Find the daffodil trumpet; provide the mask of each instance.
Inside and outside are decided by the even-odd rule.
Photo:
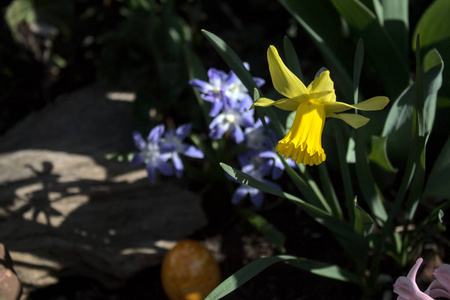
[[[350,109],[366,111],[374,111],[383,109],[388,103],[389,99],[383,96],[377,96],[353,105],[337,101],[333,82],[330,77],[330,71],[324,71],[307,86],[286,67],[274,46],[270,46],[267,54],[270,73],[274,87],[284,98],[276,101],[263,97],[254,102],[251,108],[256,106],[267,107],[274,105],[278,108],[289,111],[296,111],[295,117],[292,126],[284,138],[279,141],[275,149],[279,154],[294,161],[298,164],[311,165],[318,165],[326,160],[326,155],[322,147],[321,137],[326,117],[339,118],[356,129],[368,123],[369,118],[356,114],[340,113]]]

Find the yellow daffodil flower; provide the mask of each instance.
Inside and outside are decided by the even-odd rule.
[[[294,121],[287,135],[279,142],[275,149],[279,154],[294,161],[298,164],[311,165],[318,165],[326,160],[326,156],[321,144],[321,137],[326,117],[339,118],[354,128],[358,128],[366,124],[370,120],[363,116],[355,114],[337,114],[350,109],[356,109],[366,111],[382,110],[388,103],[390,99],[381,96],[372,98],[354,105],[336,101],[336,96],[333,82],[330,77],[330,71],[324,71],[306,87],[284,64],[274,46],[270,46],[268,50],[268,61],[270,73],[274,87],[280,94],[287,97],[276,101],[266,98],[259,98],[250,108],[257,106],[266,107],[274,105],[281,109],[289,111],[296,111]]]

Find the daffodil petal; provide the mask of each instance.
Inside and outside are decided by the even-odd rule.
[[[351,109],[356,109],[366,111],[371,111],[380,110],[384,108],[389,102],[389,98],[382,96],[377,96],[356,104],[352,105],[346,103],[340,102],[336,102],[326,103],[326,108],[327,112],[337,113]]]
[[[356,129],[363,126],[368,123],[370,119],[366,117],[356,114],[338,114],[327,112],[327,117],[337,118],[342,120],[351,126]]]
[[[294,161],[295,160],[297,164],[303,163],[305,165],[317,165],[323,162],[326,158],[321,142],[321,138],[326,115],[325,109],[323,105],[308,103],[303,103],[299,105],[292,125],[289,131],[285,137],[279,141],[275,149],[279,154]]]
[[[279,93],[288,98],[293,98],[307,93],[307,89],[300,79],[293,74],[286,66],[283,62],[279,55],[277,50],[274,46],[270,46],[267,53],[269,69],[274,87]]]
[[[289,111],[293,111],[297,110],[299,103],[293,99],[284,98],[276,101],[266,98],[259,98],[258,100],[254,102],[250,109],[254,108],[256,106],[264,107],[268,107],[274,105],[278,108]]]
[[[298,109],[299,103],[293,100],[294,99],[283,98],[285,99],[281,99],[275,102],[274,105],[278,108],[288,111],[294,111]]]
[[[334,84],[330,77],[330,73],[327,69],[327,71],[323,71],[320,75],[309,84],[307,88],[309,94],[316,93],[321,92],[319,93],[329,92],[334,93]]]
[[[251,109],[255,107],[255,106],[264,107],[268,107],[274,105],[275,101],[267,98],[262,97],[260,98],[254,102],[250,108]]]

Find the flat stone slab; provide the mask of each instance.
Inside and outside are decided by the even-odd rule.
[[[123,149],[133,149],[131,134],[133,127],[131,116],[131,102],[107,99],[108,92],[96,86],[92,86],[73,93],[27,118],[0,138],[0,242],[8,247],[18,276],[26,291],[56,283],[59,277],[67,275],[82,275],[99,281],[107,287],[116,287],[143,269],[160,263],[164,254],[175,242],[188,236],[206,224],[206,218],[201,206],[201,199],[195,194],[181,188],[169,180],[153,185],[149,182],[143,167],[134,167],[127,163],[108,160],[104,157],[109,153]]]

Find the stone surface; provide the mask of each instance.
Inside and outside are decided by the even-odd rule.
[[[179,187],[169,179],[154,185],[150,183],[142,166],[137,168],[127,163],[107,160],[106,155],[117,150],[132,149],[131,132],[133,128],[130,101],[113,101],[105,97],[108,92],[94,85],[67,96],[29,117],[0,138],[0,241],[8,247],[15,265],[15,269],[26,291],[56,283],[59,277],[67,275],[80,275],[98,280],[108,287],[118,287],[128,278],[147,267],[160,263],[164,254],[176,241],[186,237],[206,224],[206,219],[198,196]]]
[[[4,300],[15,300],[20,298],[22,289],[21,284],[13,268],[12,260],[8,251],[4,245],[0,243],[0,298]]]

